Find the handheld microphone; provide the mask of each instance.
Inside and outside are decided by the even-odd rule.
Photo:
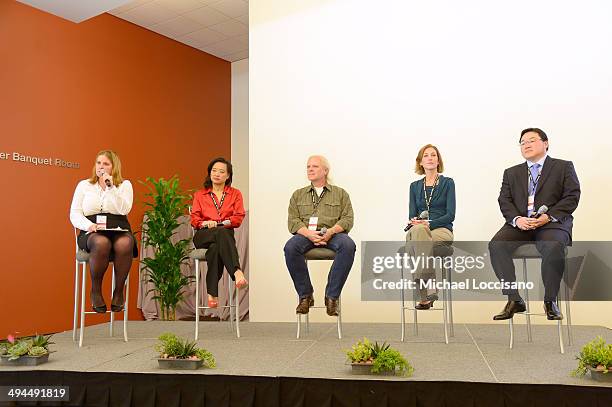
[[[324,227],[317,233],[321,236],[325,235],[327,231],[327,229],[328,228]]]
[[[231,224],[231,221],[228,219],[226,219],[221,222],[217,222],[217,227],[223,227]]]
[[[420,213],[417,219],[419,220],[423,220],[428,219],[429,215],[429,212],[426,210]],[[404,232],[406,232],[413,226],[411,223],[404,228]]]
[[[98,177],[101,177],[106,173],[104,169],[100,169],[98,172]],[[107,179],[105,181],[106,186],[110,188],[111,186],[111,181]]]
[[[532,213],[531,218],[538,218],[542,215],[547,213],[548,209],[549,208],[545,205],[541,205],[537,211],[537,212]]]

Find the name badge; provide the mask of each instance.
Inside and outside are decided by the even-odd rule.
[[[96,225],[97,223],[98,227],[103,228],[105,229],[107,224],[107,216],[105,215],[97,215],[96,218]]]
[[[534,209],[535,196],[533,195],[529,195],[528,198],[528,205],[527,210],[529,211],[533,211]]]
[[[308,225],[308,229],[311,230],[315,231],[317,230],[318,222],[318,217],[312,216],[314,217],[310,217]]]

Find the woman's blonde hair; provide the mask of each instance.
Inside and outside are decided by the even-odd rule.
[[[421,164],[422,159],[425,152],[428,148],[433,148],[436,152],[438,159],[437,173],[443,173],[444,169],[443,161],[440,153],[437,147],[431,144],[427,144],[420,149],[416,158],[415,173],[420,175],[424,175],[425,173],[424,169]]]
[[[109,159],[112,165],[112,175],[113,183],[117,188],[123,181],[121,173],[121,162],[119,157],[114,151],[110,150],[101,150],[96,156],[96,161],[99,156],[103,155]],[[94,165],[92,171],[92,175],[88,181],[92,184],[98,183],[98,176],[96,172],[96,164],[94,161]]]

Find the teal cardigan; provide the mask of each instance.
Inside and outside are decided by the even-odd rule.
[[[431,230],[439,228],[446,228],[452,231],[455,217],[456,202],[455,195],[455,187],[453,179],[439,175],[439,183],[435,188],[433,196],[430,205],[429,213],[430,225]],[[421,212],[427,210],[423,188],[424,178],[410,183],[409,219],[411,219],[418,216]]]

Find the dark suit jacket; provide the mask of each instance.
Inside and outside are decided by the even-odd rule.
[[[578,206],[580,195],[580,185],[575,171],[572,162],[553,158],[548,156],[544,162],[541,174],[535,194],[535,211],[543,204],[549,208],[547,213],[558,220],[558,222],[551,222],[541,227],[543,228],[561,229],[568,232],[571,238],[573,222],[572,214]],[[505,169],[498,202],[502,213],[508,224],[512,224],[513,219],[517,216],[527,216],[528,184],[528,169],[527,162]]]

